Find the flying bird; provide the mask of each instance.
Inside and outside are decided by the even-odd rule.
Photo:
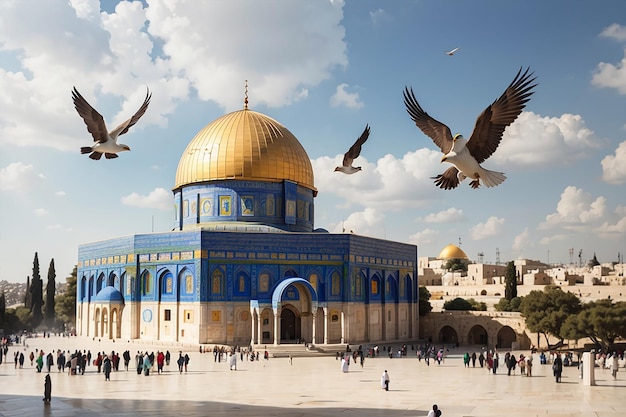
[[[81,147],[81,154],[90,154],[89,159],[98,160],[104,155],[106,159],[110,159],[117,158],[119,152],[126,151],[131,151],[127,145],[117,143],[117,138],[127,132],[143,115],[147,109],[152,95],[148,88],[146,97],[142,105],[132,117],[121,124],[109,133],[102,115],[93,108],[74,87],[72,94],[73,102],[78,113],[84,121],[88,130],[92,135],[95,143],[91,146]]]
[[[470,186],[475,189],[479,187],[481,181],[487,187],[493,187],[499,185],[507,178],[503,173],[484,169],[480,165],[495,152],[501,141],[504,130],[518,117],[533,93],[532,89],[538,84],[532,84],[535,79],[529,67],[523,74],[521,67],[515,78],[500,97],[485,109],[478,117],[469,140],[465,140],[461,134],[452,135],[449,127],[428,115],[419,104],[415,97],[412,88],[406,87],[404,93],[404,100],[407,111],[412,119],[425,135],[429,136],[444,154],[441,161],[455,165],[447,169],[444,173],[432,178],[437,186],[447,190],[455,188],[466,178],[471,178]]]
[[[352,166],[353,162],[360,154],[362,146],[367,140],[369,136],[370,132],[370,128],[367,124],[364,131],[356,141],[344,155],[342,165],[335,168],[334,172],[342,172],[346,174],[353,174],[363,169],[361,167],[356,167]]]
[[[449,51],[444,52],[448,55],[451,56],[453,56],[460,48],[458,47],[453,49]]]

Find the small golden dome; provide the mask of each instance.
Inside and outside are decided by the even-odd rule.
[[[438,259],[463,259],[467,260],[469,259],[463,250],[453,244],[449,244],[439,253]]]
[[[179,162],[176,175],[175,189],[185,185],[210,181],[231,179],[276,182],[288,180],[317,192],[314,186],[314,177],[311,162],[305,150],[295,136],[286,128],[274,119],[246,108],[242,110],[229,113],[213,121],[200,130],[187,146]]]

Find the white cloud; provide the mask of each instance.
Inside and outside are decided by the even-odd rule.
[[[387,18],[387,14],[384,9],[379,8],[379,9],[372,11],[369,12],[369,14],[373,24],[376,25],[380,23]]]
[[[56,194],[54,195],[58,196],[63,197],[67,195],[66,191],[60,190],[54,193]]]
[[[461,221],[466,220],[466,216],[464,215],[463,210],[457,209],[452,207],[445,210],[436,213],[432,213],[427,215],[422,218],[418,218],[418,221],[422,221],[426,223],[452,223]]]
[[[569,237],[568,235],[560,234],[556,234],[544,237],[540,240],[540,244],[545,245],[553,244],[555,242],[562,241],[568,238]]]
[[[34,212],[35,216],[40,217],[46,216],[48,213],[48,211],[47,210],[42,208],[37,208],[39,209],[35,209]]]
[[[127,196],[121,198],[121,202],[125,205],[144,208],[151,208],[166,211],[172,209],[172,193],[162,188],[156,188],[146,196],[134,192]]]
[[[502,166],[512,165],[537,167],[544,166],[564,165],[578,159],[585,157],[589,149],[596,148],[598,140],[593,132],[585,126],[585,122],[580,115],[564,114],[559,117],[542,117],[532,112],[523,112],[514,123],[505,130],[500,146],[486,164],[492,161]]]
[[[502,227],[505,222],[505,219],[492,216],[487,219],[486,223],[480,223],[471,228],[470,231],[471,238],[474,240],[480,240],[491,237],[496,236],[502,233]]]
[[[46,177],[42,174],[36,174],[33,165],[27,165],[20,162],[15,163],[10,163],[7,167],[0,169],[0,190],[11,191],[27,191]]]
[[[408,242],[419,246],[426,245],[430,245],[436,243],[437,239],[440,234],[439,231],[428,228],[416,233],[409,236]]]
[[[620,94],[626,94],[626,55],[621,61],[614,65],[614,64],[602,62],[597,65],[592,78],[592,84],[600,87],[616,89]]]
[[[594,200],[589,194],[573,186],[567,186],[563,192],[557,205],[556,212],[548,215],[545,221],[538,226],[539,230],[544,230],[561,227],[568,229],[578,229],[582,226],[590,224],[600,219],[605,215],[606,209],[606,199],[601,196]]]
[[[334,168],[342,163],[343,154],[337,155],[333,158],[327,157],[320,157],[311,161],[313,166],[316,185],[320,193],[335,195],[348,205],[358,205],[390,210],[398,210],[409,207],[419,207],[427,204],[431,201],[440,198],[439,189],[433,185],[432,181],[429,177],[435,172],[444,170],[440,164],[441,152],[423,148],[405,154],[400,160],[389,153],[375,163],[369,163],[363,156],[354,161],[355,166],[362,166],[363,170],[353,175],[346,175],[334,172]]]
[[[522,251],[530,245],[531,243],[530,235],[528,227],[526,227],[523,231],[523,232],[518,235],[514,238],[514,242],[512,246],[513,250],[520,251]]]
[[[362,101],[360,101],[359,93],[350,93],[345,89],[349,87],[348,84],[342,83],[337,86],[334,95],[330,99],[330,103],[332,107],[337,107],[344,106],[348,108],[354,109],[358,109],[364,106]]]
[[[614,23],[607,27],[601,32],[600,36],[612,39],[619,41],[626,41],[626,27],[621,25]]]
[[[626,141],[623,141],[617,148],[614,155],[608,155],[601,161],[602,169],[602,179],[608,183],[619,184],[626,182]]]
[[[366,236],[378,236],[382,235],[381,231],[384,231],[384,213],[373,208],[367,208],[364,210],[350,214],[342,223],[338,224],[334,227],[333,233],[353,233]]]
[[[58,0],[44,2],[33,9],[29,2],[1,2],[0,46],[11,65],[0,64],[0,141],[0,145],[50,147],[65,151],[75,151],[89,136],[71,103],[70,92],[73,84],[104,117],[110,127],[115,126],[135,111],[145,94],[146,85],[160,94],[154,96],[149,110],[135,129],[151,124],[163,126],[178,104],[188,98],[193,87],[201,100],[211,100],[228,110],[242,107],[243,80],[250,80],[252,107],[262,104],[275,107],[306,99],[309,87],[313,87],[330,78],[333,70],[348,66],[343,19],[344,1],[322,2],[276,0],[270,8],[262,2],[201,2],[153,0],[144,9],[144,2],[120,2],[113,13],[99,12],[99,2],[92,0]],[[232,30],[233,21],[237,21],[237,30]],[[282,30],[266,30],[279,26]]]

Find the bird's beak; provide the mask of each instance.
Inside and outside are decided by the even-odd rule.
[[[447,160],[447,156],[444,155],[441,160],[440,162],[445,162]]]

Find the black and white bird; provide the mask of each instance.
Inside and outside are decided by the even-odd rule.
[[[483,111],[478,117],[469,140],[465,140],[461,134],[452,135],[449,127],[428,115],[419,104],[415,97],[412,88],[406,87],[404,93],[404,100],[407,111],[412,119],[425,135],[429,136],[444,154],[440,162],[449,162],[454,165],[441,174],[433,178],[436,185],[445,190],[456,188],[466,177],[471,179],[470,186],[475,189],[479,187],[481,181],[487,187],[493,187],[499,185],[507,178],[503,173],[484,169],[479,165],[494,153],[500,144],[504,131],[520,114],[533,93],[532,89],[538,84],[532,84],[535,79],[528,67],[524,73],[521,67],[516,76],[503,94]]]
[[[126,151],[130,151],[129,146],[117,143],[117,138],[127,132],[143,115],[146,111],[150,102],[151,94],[148,88],[145,100],[137,112],[130,118],[111,131],[108,131],[102,115],[95,110],[74,87],[72,94],[73,102],[78,113],[84,121],[88,130],[92,135],[95,143],[91,146],[81,147],[81,154],[90,154],[89,158],[99,161],[104,153],[105,159],[110,159],[117,158],[119,152]]]
[[[453,49],[449,51],[444,52],[449,56],[453,56],[460,48],[458,47]]]
[[[344,155],[342,165],[335,168],[334,172],[341,172],[347,174],[353,174],[363,169],[361,167],[356,167],[352,166],[354,160],[360,155],[362,146],[367,140],[370,133],[370,128],[367,124],[364,131],[356,141]]]

